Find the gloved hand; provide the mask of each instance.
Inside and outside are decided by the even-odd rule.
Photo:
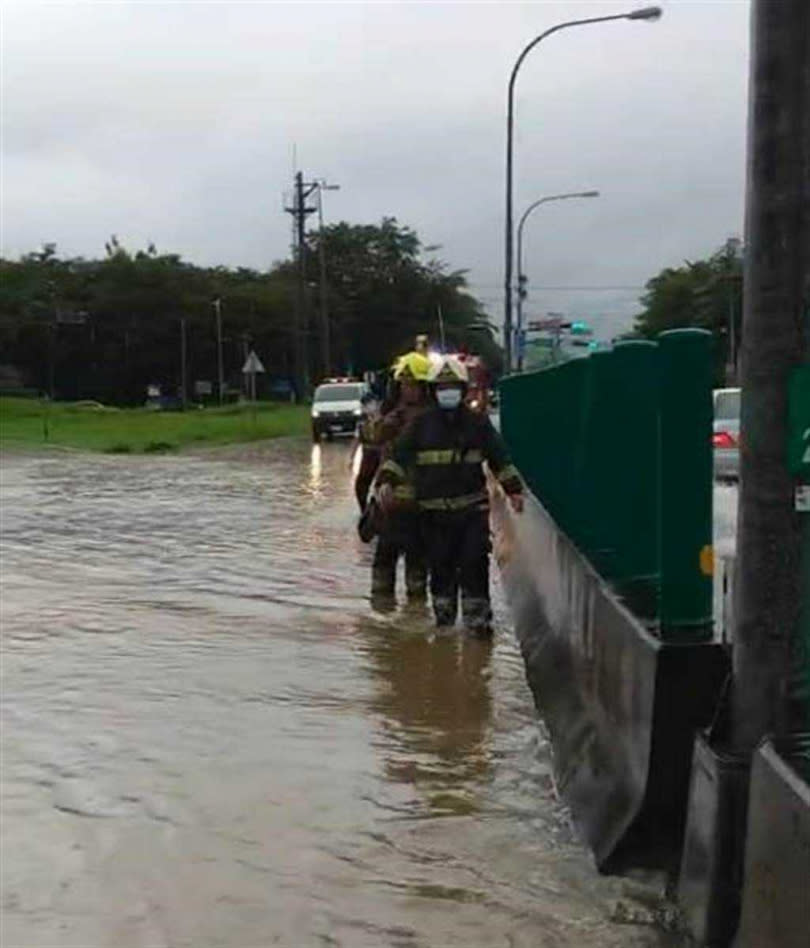
[[[524,496],[520,493],[509,493],[507,496],[513,511],[518,514],[522,513],[524,509]]]
[[[387,483],[382,485],[378,488],[377,495],[378,502],[381,508],[385,512],[390,512],[395,505],[395,500],[393,487]]]

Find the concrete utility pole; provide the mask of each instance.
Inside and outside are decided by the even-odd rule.
[[[298,171],[295,176],[293,207],[285,209],[293,215],[297,258],[297,279],[293,334],[294,340],[294,371],[297,397],[301,399],[308,395],[310,385],[309,378],[309,360],[308,343],[309,325],[306,286],[306,259],[305,224],[307,215],[315,212],[316,208],[306,207],[306,199],[318,186],[317,182],[305,184],[302,172]]]
[[[185,317],[180,317],[180,369],[181,381],[180,385],[181,391],[181,402],[184,409],[187,407],[187,350],[186,321]]]
[[[217,354],[218,382],[218,402],[221,407],[224,402],[224,369],[222,343],[222,328],[221,305],[221,299],[217,298],[212,301],[216,316]]]
[[[726,285],[728,312],[728,319],[727,336],[728,342],[727,363],[725,369],[727,386],[734,386],[738,385],[738,334],[736,325],[737,319],[735,303],[736,290],[739,277],[735,273],[735,264],[740,248],[740,241],[736,238],[728,238],[725,245],[727,270],[726,279]]]
[[[328,308],[328,295],[324,227],[323,204],[323,190],[336,191],[340,189],[340,185],[330,185],[323,181],[317,181],[319,233],[318,241],[319,261],[319,285],[321,332],[321,351],[323,376],[328,378],[331,374],[331,329]]]
[[[808,624],[810,620],[810,512],[796,512],[797,477],[790,474],[787,463],[789,379],[799,366],[810,363],[810,29],[810,3],[806,0],[754,0],[752,11],[752,48],[749,99],[748,162],[744,279],[744,307],[741,361],[742,407],[740,508],[736,578],[733,723],[736,748],[749,752],[766,733],[784,748],[787,736],[801,727],[798,688],[803,668],[807,676]]]

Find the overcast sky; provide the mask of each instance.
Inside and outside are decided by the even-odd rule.
[[[325,195],[326,219],[374,223],[387,214],[412,227],[454,268],[468,268],[471,287],[500,322],[503,263],[505,105],[507,76],[520,49],[538,33],[563,20],[622,12],[647,2],[375,3],[104,2],[49,4],[5,1],[2,14],[2,253],[14,257],[53,240],[63,255],[100,256],[110,233],[132,250],[149,243],[197,263],[265,267],[289,253],[290,219],[283,211],[282,193],[291,186],[294,151],[306,177],[324,177],[342,189]],[[538,209],[526,228],[525,269],[530,279],[529,316],[556,310],[587,318],[607,336],[636,312],[640,285],[659,269],[711,251],[742,230],[749,8],[747,0],[663,0],[664,16],[658,23],[620,22],[565,30],[542,43],[526,60],[517,83],[515,216],[538,196],[597,187],[599,199],[562,202]],[[547,286],[620,288],[552,291]]]

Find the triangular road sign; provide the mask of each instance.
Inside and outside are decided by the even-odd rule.
[[[243,366],[242,371],[243,374],[265,373],[265,369],[261,361],[255,352],[256,351],[251,350]]]

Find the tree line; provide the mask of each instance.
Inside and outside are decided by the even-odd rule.
[[[243,267],[198,267],[171,253],[159,253],[153,245],[133,253],[111,237],[102,258],[61,257],[52,243],[16,260],[0,259],[0,362],[24,387],[67,400],[93,399],[112,404],[142,404],[150,384],[178,395],[184,379],[190,400],[197,381],[212,383],[216,392],[218,361],[215,300],[220,300],[224,376],[234,391],[242,385],[241,369],[247,352],[254,348],[265,366],[264,391],[297,389],[298,397],[305,397],[303,374],[315,381],[327,375],[357,375],[386,367],[424,331],[438,342],[440,317],[448,348],[463,346],[483,356],[496,373],[500,369],[501,352],[481,304],[468,290],[464,271],[450,269],[412,229],[386,217],[376,226],[341,222],[306,235],[303,302],[297,291],[301,259],[278,262],[265,272]],[[320,317],[319,251],[325,256],[325,294],[328,328]],[[306,369],[296,378],[296,345],[304,355]],[[328,331],[329,366],[325,365],[324,330]]]
[[[743,293],[743,250],[740,240],[730,239],[722,247],[705,258],[694,261],[685,261],[681,266],[665,268],[647,282],[641,301],[643,309],[635,319],[635,333],[645,337],[653,337],[668,329],[694,327],[710,330],[715,338],[715,384],[719,386],[735,381],[742,329]]]

